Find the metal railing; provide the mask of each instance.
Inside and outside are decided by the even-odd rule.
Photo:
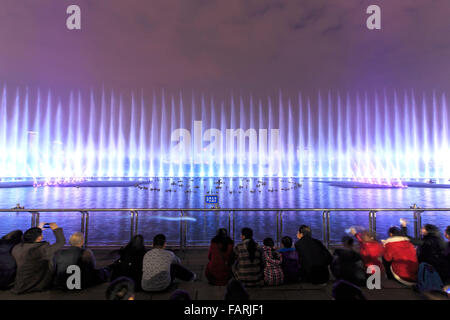
[[[130,214],[131,225],[130,232],[130,238],[138,233],[139,220],[140,214],[151,214],[155,212],[180,212],[180,233],[179,246],[182,250],[187,247],[187,229],[186,212],[228,212],[228,230],[233,240],[236,238],[235,221],[235,216],[237,212],[261,211],[266,212],[276,212],[277,230],[276,243],[280,243],[283,230],[283,212],[317,212],[322,214],[323,242],[328,248],[331,244],[330,237],[331,231],[330,218],[331,212],[367,212],[369,221],[369,231],[376,232],[376,225],[377,213],[388,212],[413,212],[414,228],[414,237],[418,239],[422,224],[422,213],[426,211],[442,212],[446,212],[450,213],[450,208],[242,208],[238,209],[208,208],[119,208],[79,209],[0,209],[0,213],[31,213],[31,227],[38,227],[40,219],[40,213],[49,212],[77,212],[81,214],[81,225],[80,230],[85,234],[85,247],[88,243],[89,225],[89,214],[92,212],[122,212]]]

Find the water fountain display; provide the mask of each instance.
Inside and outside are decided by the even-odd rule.
[[[416,178],[450,178],[449,115],[446,93],[385,90],[369,92],[319,92],[313,95],[297,94],[291,97],[280,92],[277,96],[260,97],[230,95],[226,100],[194,93],[140,92],[121,93],[107,90],[74,91],[64,96],[47,90],[5,87],[0,90],[0,178],[35,178],[35,183],[48,184],[82,181],[87,178],[190,177],[293,177],[352,178],[357,182],[401,186],[401,179]]]

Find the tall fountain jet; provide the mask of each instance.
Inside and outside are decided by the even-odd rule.
[[[72,91],[67,96],[37,89],[5,87],[0,90],[0,178],[51,178],[74,179],[80,178],[178,176],[269,176],[346,178],[378,184],[387,179],[426,178],[450,178],[450,163],[449,130],[450,116],[446,94],[434,92],[418,93],[413,91],[335,92],[319,92],[314,95],[297,94],[290,96],[280,92],[278,96],[261,97],[232,95],[227,100],[197,93],[138,92],[120,93],[106,90]]]

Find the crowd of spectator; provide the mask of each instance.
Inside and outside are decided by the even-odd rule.
[[[236,244],[222,227],[211,241],[208,253],[208,263],[205,269],[205,277],[210,285],[226,286],[225,300],[249,300],[246,287],[277,286],[288,283],[305,282],[325,286],[330,280],[330,273],[335,280],[332,296],[336,299],[365,299],[361,288],[367,285],[367,280],[378,270],[383,278],[392,279],[429,295],[438,292],[445,296],[444,286],[450,284],[450,242],[446,243],[435,225],[426,224],[421,231],[419,240],[409,236],[406,221],[402,220],[400,227],[390,227],[387,239],[378,241],[375,234],[367,231],[356,232],[355,228],[350,228],[350,233],[342,238],[342,246],[331,253],[320,240],[313,238],[310,226],[302,225],[298,229],[296,242],[289,236],[282,237],[279,249],[272,238],[264,238],[262,245],[255,241],[252,228],[243,228],[240,235],[241,241]],[[153,246],[150,251],[145,248],[143,235],[135,235],[129,243],[118,251],[119,256],[109,267],[97,268],[94,253],[84,246],[84,235],[79,232],[72,234],[69,240],[70,247],[63,248],[66,241],[63,230],[54,223],[46,224],[41,223],[38,227],[29,229],[24,232],[17,230],[5,235],[0,241],[0,288],[19,294],[46,290],[51,288],[67,290],[71,275],[67,268],[74,265],[79,268],[81,277],[77,289],[83,289],[110,281],[105,298],[112,300],[133,300],[136,291],[157,292],[168,290],[176,279],[189,282],[196,281],[197,275],[183,265],[173,251],[166,249],[166,236],[160,233],[153,238]],[[171,295],[170,300],[191,300],[189,294],[182,290],[176,290]],[[53,244],[44,241],[43,232],[47,226],[52,231],[56,240]],[[444,232],[444,237],[450,241],[450,225]]]

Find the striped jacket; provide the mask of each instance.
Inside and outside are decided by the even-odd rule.
[[[263,261],[263,254],[261,249],[257,243],[256,248],[255,257],[253,261],[250,261],[249,253],[247,249],[247,245],[250,240],[248,239],[239,244],[234,248],[235,262],[233,266],[233,274],[235,278],[243,283],[247,287],[261,286],[264,284]]]
[[[275,286],[283,284],[284,280],[284,274],[282,268],[282,258],[281,254],[269,247],[263,245],[264,259],[264,273],[265,283],[270,286]]]

